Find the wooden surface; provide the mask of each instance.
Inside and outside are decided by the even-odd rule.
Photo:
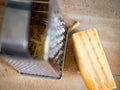
[[[120,68],[119,70],[120,62],[120,15],[120,0],[59,0],[63,15],[67,25],[71,25],[75,19],[81,22],[81,26],[78,27],[74,32],[91,28],[95,27],[96,28],[97,28],[99,36],[106,54],[109,63],[118,88],[115,90],[120,90]],[[19,74],[9,65],[2,59],[0,59],[0,90],[86,90],[86,88],[84,84],[80,74],[78,71],[78,69],[75,60],[72,43],[71,40],[71,36],[73,32],[71,32],[69,37],[67,50],[65,64],[64,71],[64,75],[62,79],[60,80],[49,79],[36,77],[24,76]],[[0,0],[0,25],[1,27],[3,17],[4,7],[4,0]]]

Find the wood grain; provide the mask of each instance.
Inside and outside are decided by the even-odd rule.
[[[72,21],[76,20],[81,22],[81,26],[78,27],[74,32],[91,28],[95,27],[98,31],[98,34],[103,45],[103,47],[104,49],[113,74],[118,88],[115,90],[120,90],[120,68],[119,70],[120,62],[120,36],[120,0],[59,0],[62,11],[63,16],[67,25],[69,26],[74,22]],[[71,38],[72,33],[70,33],[70,37],[69,35],[67,50],[65,63],[64,74],[63,78],[60,80],[47,79],[38,77],[23,76],[18,73],[9,65],[2,59],[0,59],[0,90],[81,90],[86,90],[86,88],[84,84],[80,74],[78,71],[78,69],[75,60]],[[5,0],[0,0],[0,27],[2,24],[2,20],[3,20]]]

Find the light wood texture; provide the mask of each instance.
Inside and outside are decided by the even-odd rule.
[[[76,27],[77,28],[80,24],[80,23],[81,22],[77,21],[68,29],[70,33],[73,29],[74,31]]]
[[[108,62],[100,42],[96,29],[88,29],[90,30],[86,30],[84,31],[78,32],[72,35],[72,37],[74,49],[75,54],[77,63],[81,74],[86,85],[89,90],[104,90],[116,88],[116,85],[111,72]]]
[[[120,15],[120,0],[57,0],[60,2],[60,6],[61,6],[63,16],[67,25],[71,25],[74,21],[75,20],[80,22],[81,24],[75,31],[83,30],[95,27],[98,31],[98,33],[107,57],[114,77],[117,85],[117,89],[115,90],[120,90],[120,68],[119,70],[120,62]],[[70,37],[69,35],[67,50],[65,63],[64,72],[63,78],[60,80],[47,79],[38,77],[33,77],[20,75],[11,67],[5,62],[3,61],[5,60],[0,59],[0,90],[86,90],[86,88],[81,77],[81,75],[78,71],[78,69],[75,60],[71,38],[72,33],[70,33]],[[6,0],[0,0],[0,28],[1,28],[3,16],[4,8],[4,1]]]

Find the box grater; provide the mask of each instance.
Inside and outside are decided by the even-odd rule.
[[[3,25],[1,35],[1,56],[17,70],[22,74],[28,75],[39,76],[54,78],[59,79],[62,77],[63,66],[64,62],[66,49],[68,33],[65,24],[61,15],[58,3],[56,0],[29,0],[7,0],[6,3],[5,15],[4,16]]]

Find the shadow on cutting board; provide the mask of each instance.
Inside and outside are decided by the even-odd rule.
[[[72,43],[72,38],[71,40],[72,34],[75,32],[70,32],[69,35],[67,48],[66,53],[66,57],[64,67],[64,71],[73,72],[79,72],[75,58],[75,56]]]

